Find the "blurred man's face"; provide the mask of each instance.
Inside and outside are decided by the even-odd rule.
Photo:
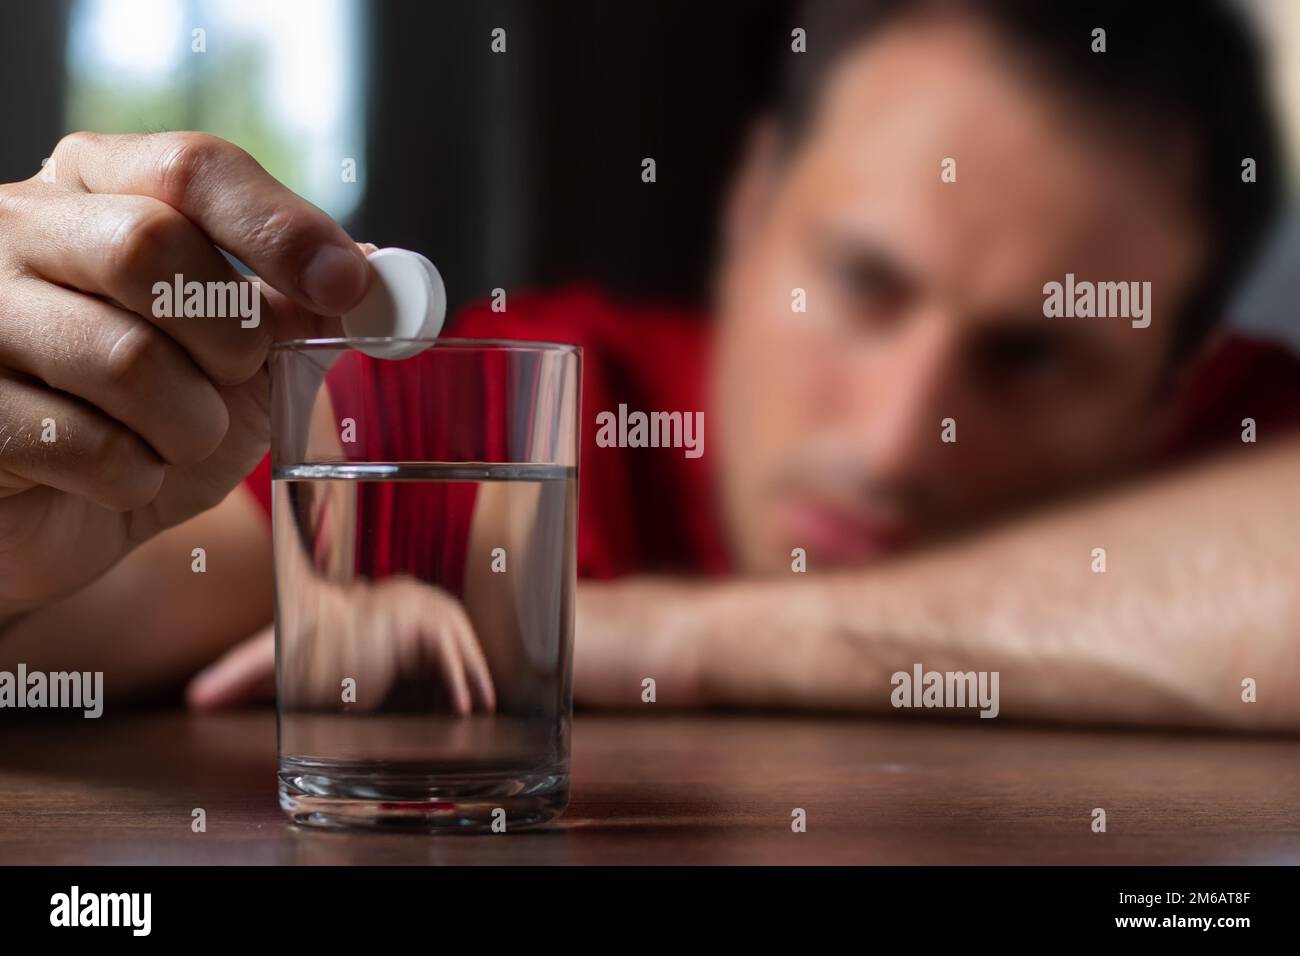
[[[810,568],[869,560],[1118,473],[1133,461],[1157,414],[1156,392],[1171,349],[1174,311],[1199,262],[1200,226],[1186,210],[1176,156],[1163,169],[1145,144],[1138,150],[1008,64],[1008,54],[977,26],[951,21],[897,27],[864,43],[832,73],[803,142],[779,165],[759,147],[736,188],[718,289],[719,341],[715,382],[723,501],[739,563],[750,570],[789,568],[791,548],[806,548]],[[1095,282],[1151,282],[1150,326],[1136,329],[1128,318],[1045,318],[1043,286],[1067,275]],[[956,160],[956,182],[941,181],[942,161]],[[956,442],[943,442],[944,419],[954,419]],[[806,312],[795,311],[797,289],[806,294]]]

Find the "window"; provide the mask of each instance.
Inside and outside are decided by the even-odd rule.
[[[363,193],[362,4],[356,0],[77,0],[72,9],[68,49],[68,128],[106,132],[154,132],[172,129],[201,129],[239,144],[259,160],[273,175],[336,218],[344,219],[357,207]]]

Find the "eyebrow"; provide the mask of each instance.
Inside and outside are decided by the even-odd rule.
[[[896,288],[903,297],[917,294],[924,286],[920,273],[874,239],[859,232],[836,225],[813,226],[812,239],[819,251],[849,263],[854,268],[876,277]],[[1018,307],[1014,309],[984,309],[970,314],[972,335],[1036,334],[1049,337],[1068,346],[1081,347],[1094,355],[1108,351],[1109,347],[1102,336],[1090,334],[1091,324],[1076,324],[1068,320],[1058,321],[1043,315],[1041,309],[1026,311]],[[1035,287],[1035,293],[1041,295],[1040,287]]]
[[[906,295],[915,294],[922,286],[919,274],[896,256],[872,239],[837,228],[817,227],[813,237],[814,243],[821,252],[850,264],[854,270],[882,281]]]

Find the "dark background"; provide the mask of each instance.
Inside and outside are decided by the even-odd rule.
[[[797,4],[789,0],[387,0],[367,3],[366,192],[358,211],[344,223],[357,239],[416,249],[430,256],[446,277],[452,309],[497,287],[516,289],[590,279],[625,297],[699,298],[706,289],[719,202],[750,122],[771,94],[796,24]],[[0,0],[0,182],[28,178],[64,132],[67,0]],[[1294,215],[1235,309],[1237,323],[1300,342],[1300,221]],[[495,25],[508,30],[508,55],[495,55],[488,46]],[[641,182],[641,160],[649,155],[657,160],[657,183]]]
[[[773,88],[774,68],[789,49],[791,3],[784,0],[617,2],[606,0],[396,0],[365,5],[370,15],[365,199],[346,224],[355,238],[424,251],[444,272],[453,306],[498,287],[510,289],[590,278],[628,296],[685,297],[700,295],[708,271],[717,203],[749,121]],[[64,65],[68,1],[0,2],[0,82],[5,134],[0,140],[0,182],[30,177],[64,132]],[[495,26],[507,28],[508,53],[492,54],[488,44]],[[656,159],[657,183],[641,182],[641,160]]]

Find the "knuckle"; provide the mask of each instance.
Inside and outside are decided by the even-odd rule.
[[[165,345],[161,334],[152,327],[141,322],[136,322],[114,340],[103,362],[103,375],[110,385],[128,388],[157,366],[160,351]]]
[[[144,275],[163,252],[181,240],[183,221],[180,216],[165,205],[145,203],[125,214],[117,225],[108,241],[106,259],[112,272],[135,278],[151,278]]]
[[[54,151],[54,155],[65,154],[93,144],[98,137],[96,133],[86,130],[79,130],[64,134],[57,143]]]
[[[98,134],[84,130],[69,133],[60,138],[51,154],[51,161],[58,165],[66,162],[94,146],[99,138]]]
[[[260,250],[264,256],[279,258],[287,256],[297,246],[306,245],[317,227],[302,211],[291,206],[282,206],[272,210],[265,217],[254,223],[250,223],[248,236],[250,243]]]
[[[234,145],[211,134],[196,132],[159,134],[167,137],[167,144],[160,154],[158,171],[159,181],[165,201],[173,205],[180,206],[191,191],[194,182],[201,172],[212,167],[228,163],[244,152]]]
[[[24,215],[28,204],[28,200],[24,192],[15,184],[0,184],[0,221],[11,221]]]

